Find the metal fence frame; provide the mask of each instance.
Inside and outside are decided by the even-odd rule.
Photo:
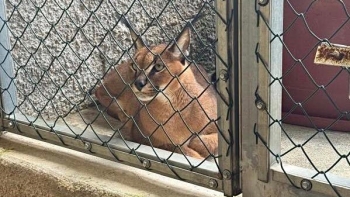
[[[0,112],[1,117],[0,126],[4,130],[16,133],[80,151],[111,160],[118,161],[143,169],[176,178],[199,185],[223,192],[227,196],[238,195],[241,191],[241,184],[243,194],[250,197],[269,196],[306,196],[315,197],[336,195],[325,180],[309,178],[316,174],[310,170],[284,164],[283,169],[270,152],[279,153],[281,144],[280,140],[281,130],[277,127],[269,127],[270,121],[264,110],[265,105],[276,118],[281,117],[281,86],[269,86],[270,77],[263,68],[267,65],[273,75],[280,76],[281,68],[275,65],[281,65],[281,43],[270,43],[271,38],[277,35],[276,40],[282,38],[278,36],[282,31],[283,9],[283,1],[258,0],[254,1],[241,0],[233,1],[224,1],[216,0],[216,10],[222,18],[217,20],[218,52],[222,58],[227,59],[227,65],[217,59],[216,66],[218,80],[217,89],[223,100],[218,106],[221,118],[218,123],[224,134],[220,139],[220,154],[225,155],[219,159],[220,168],[221,172],[211,170],[211,163],[203,163],[201,168],[192,170],[181,158],[164,163],[157,161],[157,157],[147,154],[150,149],[145,148],[139,157],[131,156],[122,146],[101,146],[100,140],[91,136],[83,136],[79,139],[62,131],[56,131],[37,125],[28,125],[24,119],[20,121],[21,117],[7,116],[4,115],[14,110],[16,95],[13,79],[13,62],[8,50],[10,47],[9,36],[7,32],[6,20],[0,20],[0,62],[2,66],[0,72],[0,81],[2,92],[0,103],[6,113]],[[337,177],[330,177],[337,191],[343,195],[350,196],[350,181]],[[5,19],[5,4],[0,2],[0,19]],[[271,25],[275,35],[271,34],[265,22]],[[228,139],[232,142],[231,147],[222,142]],[[264,59],[257,61],[257,51]],[[259,131],[259,136],[254,135],[254,131]],[[233,109],[228,112],[227,107]],[[307,188],[311,184],[313,188]]]
[[[0,21],[0,44],[1,42],[0,51],[0,55],[1,63],[3,66],[1,67],[0,78],[0,84],[2,89],[7,90],[6,92],[5,92],[1,95],[0,104],[2,104],[3,108],[6,113],[9,113],[14,110],[14,104],[12,101],[16,102],[16,97],[12,96],[16,95],[14,83],[9,76],[13,76],[14,75],[13,70],[13,62],[12,57],[9,51],[3,49],[9,49],[10,47],[10,42],[9,38],[8,29],[5,23],[1,20]],[[4,18],[7,16],[5,15],[6,11],[5,2],[1,2],[0,5],[0,18]],[[3,118],[2,114],[2,110],[1,110],[0,114]]]
[[[316,197],[327,196],[350,196],[350,180],[336,176],[328,175],[329,180],[317,178],[312,178],[316,173],[316,171],[285,164],[277,163],[276,158],[272,153],[279,154],[281,150],[281,129],[278,127],[270,127],[271,121],[265,109],[277,119],[281,116],[281,87],[270,85],[272,79],[264,67],[269,68],[270,73],[274,76],[281,76],[281,56],[282,44],[270,43],[270,39],[284,39],[280,36],[283,31],[283,1],[274,1],[262,0],[250,1],[240,0],[240,7],[241,37],[240,48],[241,88],[240,92],[241,114],[241,127],[242,173],[242,193],[247,196],[251,197],[268,196],[281,196],[285,197],[300,196]],[[333,185],[328,185],[330,180]],[[274,34],[271,34],[271,28]],[[334,189],[339,193],[337,194]]]
[[[1,118],[0,127],[4,130],[80,151],[114,161],[119,161],[138,168],[144,169],[171,177],[178,178],[182,180],[223,192],[228,196],[236,195],[241,192],[240,185],[239,142],[239,135],[238,130],[239,122],[239,118],[236,112],[239,107],[238,96],[238,60],[236,55],[238,52],[238,45],[233,44],[238,42],[238,8],[238,1],[216,1],[217,12],[222,18],[216,20],[218,41],[217,46],[219,55],[227,60],[227,66],[221,60],[217,60],[216,70],[220,79],[217,85],[218,92],[224,100],[218,104],[219,115],[223,117],[219,120],[218,124],[224,133],[224,137],[219,137],[219,153],[226,156],[219,158],[220,172],[211,170],[212,167],[210,163],[204,162],[199,169],[192,169],[180,158],[164,163],[157,161],[157,157],[146,154],[149,150],[146,146],[138,157],[132,156],[123,147],[115,146],[102,146],[101,141],[94,136],[82,136],[79,138],[66,132],[46,128],[39,124],[28,124],[25,119],[15,115],[8,116],[4,115],[14,111],[16,103],[16,91],[13,78],[13,62],[10,53],[10,45],[5,16],[5,1],[0,2],[0,28],[1,32],[0,37],[0,56],[1,64],[0,81],[2,93],[0,101],[5,112],[0,111]],[[231,146],[221,142],[229,140],[234,143]],[[133,147],[133,142],[129,144]]]

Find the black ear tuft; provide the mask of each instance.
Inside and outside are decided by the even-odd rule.
[[[184,55],[188,55],[189,54],[190,38],[190,31],[189,27],[187,27],[183,29],[183,30],[176,39],[174,43],[168,48],[169,51],[173,53],[174,56],[178,58],[182,58],[184,53]]]
[[[121,21],[121,22],[129,29],[132,40],[136,50],[138,50],[146,46],[146,44],[143,39],[142,39],[140,35],[138,35],[127,18],[123,17],[122,16]]]
[[[138,50],[144,47],[145,47],[145,43],[141,37],[140,35],[136,34],[134,30],[132,29],[130,29],[130,31],[131,37],[134,43],[135,49]]]
[[[182,65],[185,65],[186,63],[186,58],[184,57],[182,57],[180,62],[181,62]]]

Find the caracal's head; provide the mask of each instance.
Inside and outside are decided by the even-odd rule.
[[[162,44],[155,46],[146,47],[140,37],[136,38],[132,35],[135,45],[136,51],[133,59],[129,61],[129,65],[134,73],[135,79],[134,83],[132,85],[132,89],[140,100],[144,102],[150,101],[160,92],[165,94],[174,92],[179,88],[181,88],[180,82],[181,78],[185,78],[191,72],[185,57],[189,53],[190,37],[190,32],[189,28],[185,28],[177,38],[175,42],[169,45],[165,44]]]

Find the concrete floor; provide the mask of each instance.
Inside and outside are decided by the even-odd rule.
[[[310,163],[306,156],[307,155],[316,168],[320,171],[328,171],[333,174],[346,178],[350,178],[350,170],[349,157],[343,158],[341,159],[340,155],[348,156],[350,152],[350,134],[345,132],[330,131],[323,133],[316,133],[316,129],[284,124],[283,127],[287,133],[285,135],[282,131],[281,142],[281,152],[282,154],[286,152],[295,146],[287,137],[287,134],[296,145],[303,144],[304,153],[301,148],[296,148],[282,157],[282,162],[293,165],[310,169],[314,169]],[[311,136],[312,138],[310,141],[306,142]],[[331,167],[336,163],[336,164],[332,169]],[[315,133],[316,135],[312,137]]]
[[[0,138],[0,168],[1,172],[0,185],[0,196],[12,197],[19,196],[26,196],[65,197],[69,196],[80,197],[161,197],[167,196],[172,197],[225,197],[222,193],[153,173],[150,171],[138,169],[90,155],[62,147],[18,135],[6,131]]]

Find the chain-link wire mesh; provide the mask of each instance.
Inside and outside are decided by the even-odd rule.
[[[256,49],[256,57],[261,66],[262,71],[269,76],[269,91],[273,85],[282,88],[282,114],[280,118],[273,115],[272,108],[266,107],[265,111],[269,118],[269,128],[277,127],[281,129],[282,136],[281,153],[275,152],[269,147],[269,142],[264,138],[256,127],[254,132],[258,140],[263,143],[279,164],[283,170],[286,163],[311,169],[316,172],[312,178],[320,178],[329,184],[337,196],[342,196],[334,186],[337,184],[330,179],[331,174],[335,174],[349,178],[349,147],[348,143],[350,127],[349,112],[349,81],[350,77],[348,67],[319,65],[314,63],[317,46],[338,44],[349,46],[350,42],[348,38],[350,14],[349,14],[350,4],[346,1],[335,0],[331,1],[319,1],[313,0],[303,1],[285,0],[284,7],[283,32],[275,31],[268,18],[260,10],[260,6],[256,6],[259,27],[266,27],[271,35],[269,43],[281,43],[283,47],[283,65],[270,64],[266,61],[269,57],[261,55],[259,44]],[[263,105],[269,103],[270,107],[277,102],[281,102],[280,98],[273,98],[268,102],[260,96],[258,87],[256,93],[256,101],[260,104],[260,108],[264,109]],[[272,68],[283,66],[281,76],[271,73]],[[288,171],[284,171],[286,176],[292,185],[300,189],[299,184],[292,181],[289,176]],[[344,61],[339,58],[339,62]]]
[[[196,0],[191,2],[170,0],[166,1],[116,0],[89,1],[57,0],[52,1],[42,0],[6,0],[5,4],[6,10],[1,16],[1,32],[8,32],[10,41],[8,46],[2,42],[1,49],[4,54],[1,65],[2,78],[8,81],[1,86],[1,95],[10,94],[9,98],[2,98],[13,105],[12,109],[2,105],[2,118],[9,119],[11,124],[2,125],[8,129],[12,128],[20,133],[29,128],[34,130],[38,138],[46,139],[47,135],[40,131],[45,130],[56,135],[64,145],[64,135],[83,142],[87,149],[92,153],[91,143],[103,146],[119,160],[124,160],[113,153],[113,149],[118,149],[130,154],[146,168],[150,168],[144,155],[152,155],[152,159],[167,166],[171,173],[178,178],[186,180],[191,179],[178,173],[172,161],[177,158],[185,159],[185,169],[189,171],[204,172],[201,168],[208,165],[214,173],[209,175],[222,180],[222,171],[217,158],[230,157],[229,153],[232,146],[230,138],[226,138],[223,132],[231,132],[220,130],[217,122],[222,114],[230,114],[232,101],[225,102],[221,99],[223,94],[232,94],[230,89],[220,94],[215,88],[218,81],[215,77],[215,63],[219,62],[229,71],[232,63],[220,55],[216,48],[217,40],[215,20],[228,26],[232,24],[216,8],[213,1]],[[142,99],[137,89],[140,76],[144,76],[144,80],[155,93],[150,101]],[[161,86],[157,84],[159,80],[151,67],[160,66],[162,72],[167,73],[171,79]],[[190,30],[191,40],[190,47],[183,47],[182,35],[186,28]],[[138,42],[132,39],[132,34],[136,34],[138,39],[147,43],[146,48],[134,50]],[[227,149],[224,156],[218,150],[218,139],[223,138],[222,142]],[[226,105],[227,111],[217,113],[217,102]],[[182,64],[182,72],[175,72],[170,64]],[[213,179],[211,183],[199,183],[219,189],[217,180]],[[96,90],[105,95],[102,99],[95,95]],[[169,57],[179,50],[179,58]],[[144,144],[149,145],[147,151],[142,150]],[[142,61],[136,56],[144,53]],[[146,57],[150,56],[151,60],[145,63]],[[190,157],[197,155],[197,161]],[[167,43],[159,48],[159,43]],[[142,140],[134,140],[136,135]],[[7,59],[12,62],[5,65]],[[120,92],[113,92],[115,87]],[[14,68],[8,68],[9,64]]]

